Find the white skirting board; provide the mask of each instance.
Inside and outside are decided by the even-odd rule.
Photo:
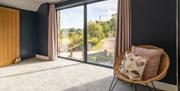
[[[47,56],[36,54],[36,58],[38,59],[45,60],[49,60],[49,58]]]
[[[154,82],[155,85],[157,89],[160,89],[166,91],[177,91],[177,86],[175,85],[170,84],[162,82],[156,81],[158,82]],[[36,53],[36,58],[43,60],[48,60],[48,57],[46,56],[41,55],[37,54]],[[147,84],[151,87],[153,87],[152,84]]]

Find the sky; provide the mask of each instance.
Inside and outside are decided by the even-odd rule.
[[[117,12],[117,0],[106,0],[108,1],[104,1],[90,4],[87,5],[87,17],[88,21],[95,21],[97,20],[106,21],[110,19],[112,14],[118,13]],[[61,29],[74,27],[75,28],[83,28],[84,17],[84,13],[83,6],[77,6],[79,7],[67,8],[69,9],[60,10],[60,15]]]

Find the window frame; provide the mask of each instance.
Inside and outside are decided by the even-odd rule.
[[[87,47],[88,49],[87,38],[87,32],[88,34],[87,24],[88,20],[87,22],[87,5],[90,4],[91,4],[104,1],[109,1],[107,0],[90,0],[90,2],[83,2],[82,0],[82,3],[77,0],[79,2],[64,2],[61,4],[57,4],[56,7],[56,12],[60,11],[61,10],[67,9],[75,7],[82,6],[84,7],[84,19],[83,23],[84,21],[84,26],[83,30],[85,31],[83,31],[84,37],[84,48],[83,53],[84,55],[83,60],[80,60],[66,57],[60,56],[58,54],[58,58],[60,58],[74,61],[79,62],[80,62],[93,65],[104,67],[109,68],[113,68],[113,66],[106,65],[94,63],[92,62],[88,62],[87,59],[88,54]],[[72,4],[75,3],[77,4]]]

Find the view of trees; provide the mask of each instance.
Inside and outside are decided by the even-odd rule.
[[[115,36],[115,23],[116,25],[115,21],[116,23],[115,19],[116,21],[115,17],[116,19],[116,14],[113,14],[111,19],[107,21],[102,21],[90,22],[92,21],[88,22],[88,44],[91,44],[92,48],[93,49],[95,50],[101,47],[102,46],[101,41],[102,40],[108,38],[116,37]]]
[[[93,21],[89,21],[88,24],[88,37],[87,35],[88,39],[88,44],[91,45],[91,48],[87,48],[91,50],[96,50],[102,46],[101,41],[107,38],[111,38],[115,37],[115,26],[116,18],[117,14],[113,14],[110,20],[104,21],[99,20],[94,22]],[[84,41],[83,29],[77,28],[79,29],[74,28],[70,28],[68,29],[62,29],[60,30],[59,28],[58,33],[59,33],[58,46],[60,49],[62,46],[62,42],[63,40],[67,40],[68,42],[68,51],[71,52],[71,56],[73,55],[72,51],[77,51],[81,49],[82,51],[84,43],[83,39]],[[62,36],[65,35],[67,36]]]
[[[92,63],[105,65],[112,66],[114,61],[115,47],[116,24],[117,16],[118,0],[104,0],[106,1],[101,1],[87,4],[85,9],[85,5],[83,5],[62,9],[57,11],[58,31],[58,55],[59,57],[73,59],[81,61],[90,62]],[[84,21],[87,21],[87,26],[86,24],[87,29],[83,30],[84,25]],[[87,46],[84,46],[86,42]],[[87,50],[83,49],[87,47]],[[86,19],[83,17],[87,17]],[[86,35],[87,39],[85,37]]]

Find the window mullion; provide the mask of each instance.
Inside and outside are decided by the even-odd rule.
[[[87,62],[87,48],[88,50],[87,45],[87,4],[84,4],[84,62]]]

